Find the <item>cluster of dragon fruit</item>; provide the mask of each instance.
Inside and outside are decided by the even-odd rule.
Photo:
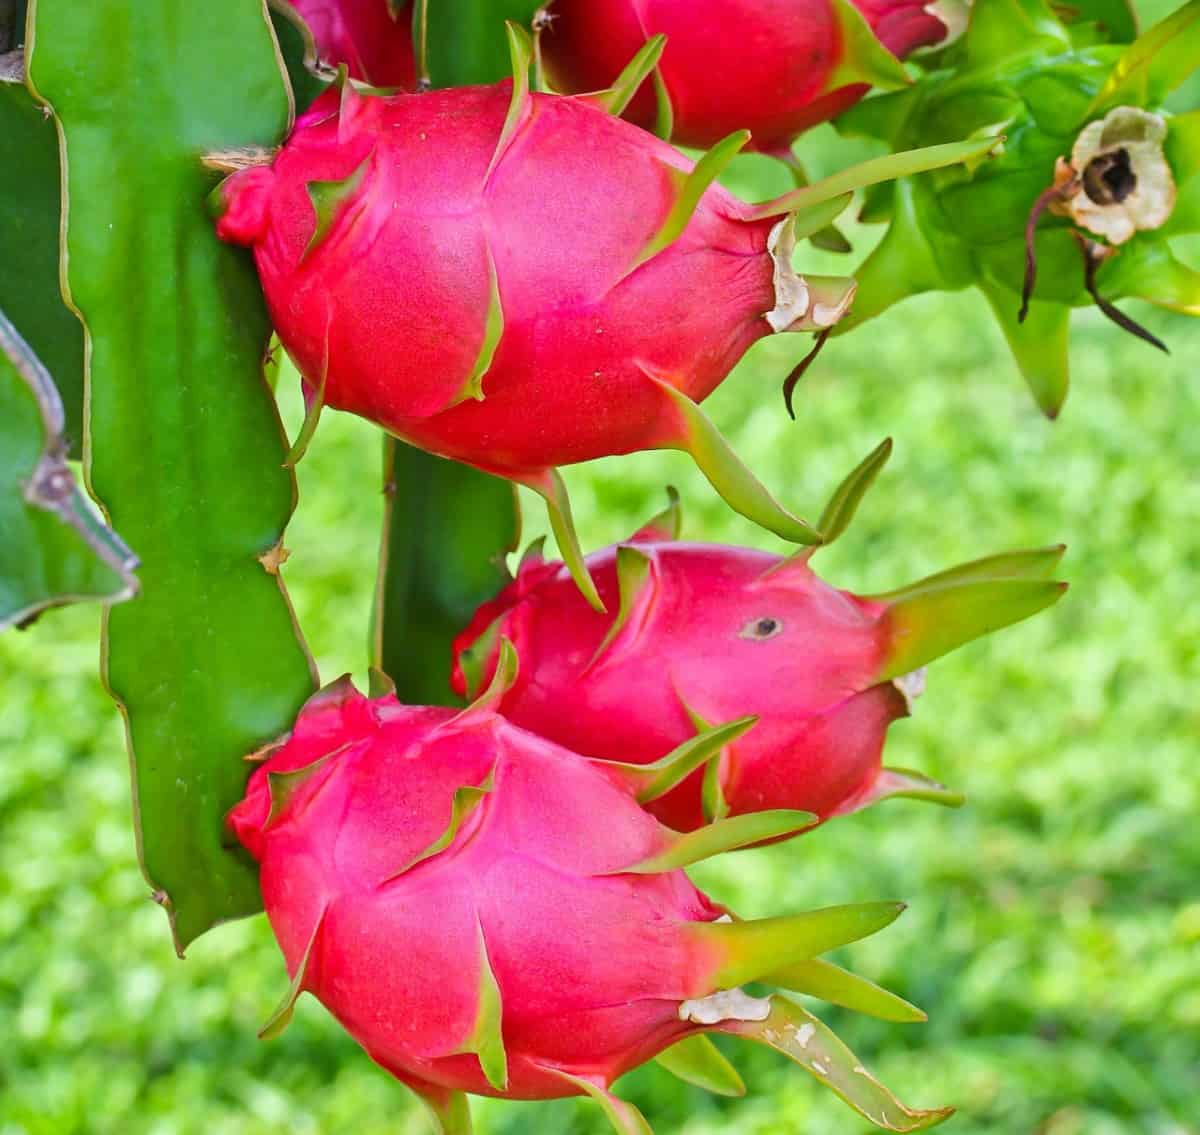
[[[493,86],[433,90],[424,66],[423,6],[371,0],[305,0],[294,5],[312,32],[328,83],[278,152],[239,163],[215,195],[218,235],[252,250],[276,332],[301,374],[310,417],[326,406],[362,415],[405,443],[532,488],[545,499],[562,562],[531,547],[505,590],[483,605],[453,643],[452,686],[467,708],[413,707],[336,682],[307,703],[290,734],[266,748],[228,824],[260,865],[263,899],[292,981],[264,1036],[285,1026],[300,993],[314,994],[379,1064],[426,1101],[446,1135],[470,1131],[468,1093],[524,1100],[589,1095],[623,1134],[650,1131],[642,1114],[611,1091],[616,1078],[651,1059],[685,1080],[728,1096],[746,1089],[714,1034],[743,1038],[783,1052],[879,1128],[908,1132],[941,1123],[954,1109],[905,1106],[798,999],[798,993],[895,1022],[924,1020],[921,1010],[821,955],[887,927],[903,907],[882,901],[746,920],[693,885],[684,868],[718,853],[785,840],[896,795],[958,805],[962,797],[917,772],[883,764],[886,732],[923,690],[926,665],[962,644],[1046,609],[1061,596],[1060,545],[992,555],[880,594],[858,595],[824,582],[812,562],[847,526],[892,449],[886,440],[843,480],[815,521],[793,514],[743,464],[700,405],[758,339],[780,332],[835,336],[915,292],[975,285],[986,295],[1042,408],[1057,414],[1065,392],[1069,309],[1089,303],[1156,346],[1162,343],[1114,305],[1123,296],[1200,312],[1200,278],[1173,256],[1170,239],[1200,225],[1200,112],[1184,113],[1170,98],[1195,63],[1195,1],[1140,37],[1120,0],[1077,3],[1064,15],[1035,0],[708,0],[701,19],[690,0],[554,0],[526,27],[507,26],[514,77]],[[681,540],[679,499],[622,543],[585,555],[575,534],[559,466],[659,447],[685,450],[730,507],[796,547],[790,554]],[[811,184],[790,148],[802,131],[836,117],[839,129],[884,140],[892,152]],[[857,272],[821,277],[795,267],[804,243],[846,248],[837,220],[861,188],[864,218],[890,221],[886,236]],[[787,163],[796,188],[773,201],[746,203],[717,183],[728,162],[748,147]]]

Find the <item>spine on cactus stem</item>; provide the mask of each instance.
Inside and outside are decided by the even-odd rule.
[[[957,807],[964,797],[916,771],[884,766],[881,755],[890,723],[910,713],[924,686],[926,665],[959,646],[1046,609],[1061,597],[1067,585],[1050,579],[1065,549],[1055,546],[984,557],[890,591],[860,596],[830,587],[811,568],[817,550],[843,534],[892,450],[885,440],[838,485],[816,524],[819,542],[787,558],[735,547],[680,542],[678,497],[672,490],[668,509],[623,543],[587,556],[586,564],[607,612],[590,611],[562,565],[545,562],[537,548],[526,554],[514,581],[479,611],[455,641],[452,683],[460,694],[478,693],[494,673],[505,637],[517,644],[524,666],[495,705],[511,721],[589,756],[641,765],[653,791],[637,791],[649,810],[674,828],[704,832],[717,820],[727,847],[739,842],[727,825],[750,814],[767,818],[750,843],[789,837],[813,825],[767,830],[781,811],[810,813],[824,821],[900,795]],[[682,757],[678,748],[700,730],[717,755]],[[685,764],[670,768],[671,790],[662,788],[671,750]]]
[[[532,44],[523,29],[508,25],[514,81],[496,86],[385,96],[360,91],[346,75],[310,108],[271,165],[237,171],[218,189],[218,235],[251,247],[280,339],[299,367],[311,403],[362,414],[409,444],[528,486],[544,497],[565,562],[594,607],[602,602],[586,573],[559,466],[656,447],[685,450],[730,506],[788,540],[807,545],[820,539],[814,527],[780,504],[743,465],[699,406],[754,342],[773,332],[826,330],[843,316],[855,291],[853,280],[802,275],[791,264],[797,240],[831,223],[857,186],[984,156],[996,143],[984,138],[875,160],[771,201],[749,206],[723,190],[716,179],[749,136],[737,130],[695,162],[614,115],[663,49],[661,41],[648,42],[613,88],[578,97],[550,96],[531,89]]]
[[[610,1091],[615,1078],[652,1058],[686,1081],[729,1096],[746,1092],[742,1079],[706,1035],[718,1031],[774,1046],[839,1093],[860,1115],[889,1130],[919,1130],[937,1123],[950,1111],[910,1109],[863,1071],[860,1061],[817,1021],[775,989],[803,991],[890,1021],[920,1021],[922,1013],[897,996],[822,959],[820,954],[883,929],[900,914],[902,903],[853,904],[769,919],[742,921],[693,886],[680,867],[750,839],[796,829],[814,818],[803,814],[743,816],[694,834],[675,833],[648,814],[638,802],[668,791],[752,724],[744,720],[721,726],[649,769],[586,758],[515,726],[495,712],[521,671],[512,643],[501,639],[496,670],[486,691],[464,711],[401,705],[391,693],[367,699],[344,678],[309,700],[288,736],[261,752],[244,798],[229,815],[230,829],[259,863],[264,901],[290,975],[289,987],[261,1033],[268,1040],[284,1029],[305,992],[319,998],[375,1061],[420,1095],[448,1133],[469,1132],[468,1093],[531,1100],[583,1095],[595,1100],[619,1132],[650,1132],[642,1114]],[[765,996],[752,996],[740,987],[751,980],[767,986]]]

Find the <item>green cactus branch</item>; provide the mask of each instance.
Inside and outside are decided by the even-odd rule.
[[[261,369],[269,327],[251,263],[216,240],[202,204],[216,179],[198,160],[203,152],[276,144],[290,123],[291,106],[265,7],[224,0],[198,7],[153,0],[132,7],[116,0],[66,6],[35,1],[30,7],[29,83],[55,117],[64,155],[64,286],[85,323],[88,342],[88,486],[142,559],[140,598],[109,612],[105,629],[104,678],[125,715],[132,760],[140,856],[155,896],[169,913],[178,950],[217,922],[261,909],[256,875],[250,862],[230,849],[222,817],[242,793],[249,768],[242,756],[288,728],[315,679],[278,574],[280,540],[294,504],[295,482],[282,466],[285,439]],[[223,79],[212,82],[216,59]]]
[[[77,600],[98,599],[113,603],[132,597],[138,587],[133,572],[138,560],[118,536],[101,522],[81,494],[66,460],[63,407],[52,379],[7,318],[0,311],[0,533],[0,628],[25,624],[46,608]]]
[[[17,51],[6,58],[0,55],[0,240],[4,270],[0,272],[0,310],[5,310],[54,379],[65,413],[63,432],[71,457],[79,458],[83,444],[83,331],[81,323],[63,302],[59,279],[60,177],[58,140],[53,121],[45,115],[24,84],[24,55]]]

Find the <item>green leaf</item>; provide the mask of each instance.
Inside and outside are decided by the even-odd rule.
[[[918,189],[911,180],[900,180],[894,185],[891,222],[882,240],[854,274],[859,284],[850,311],[833,329],[833,335],[843,334],[912,295],[960,286],[962,282],[948,277],[945,264],[946,259],[961,260],[963,255],[956,237],[952,233],[938,234],[935,242],[925,235],[924,217],[919,210]]]
[[[795,240],[811,239],[819,235],[838,232],[831,224],[849,205],[853,196],[850,192],[808,207],[790,215],[790,226]],[[845,252],[852,251],[847,243],[845,247],[830,248],[831,251]]]
[[[312,181],[307,183],[306,190],[315,214],[315,228],[301,256],[301,261],[308,257],[325,239],[340,214],[343,204],[353,199],[358,192],[371,163],[370,152],[346,178],[333,181]]]
[[[689,935],[712,949],[719,961],[711,980],[715,988],[731,989],[801,961],[807,960],[838,946],[864,938],[893,922],[905,910],[902,903],[877,902],[837,906],[793,915],[747,921],[691,923],[686,928]]]
[[[799,211],[867,186],[986,157],[1001,140],[992,137],[925,147],[873,158],[843,170],[808,186],[795,189],[779,197],[751,207],[749,215],[752,219],[765,219]]]
[[[644,263],[674,242],[685,230],[704,194],[750,139],[750,131],[742,130],[731,134],[718,142],[697,161],[691,171],[685,172],[671,168],[667,171],[676,183],[674,202],[660,227],[636,256],[630,270]]]
[[[909,117],[921,99],[922,88],[919,84],[904,90],[883,93],[863,99],[833,120],[836,128],[843,136],[873,138],[893,146],[898,143]]]
[[[629,627],[635,637],[653,603],[653,598],[656,588],[652,557],[634,545],[622,544],[617,549],[615,557],[619,596],[619,610],[589,661],[586,670],[590,670],[603,659],[623,631]]]
[[[1041,580],[1053,574],[1067,548],[1061,544],[1041,548],[1002,553],[980,558],[931,575],[904,587],[881,593],[875,593],[865,597],[873,601],[887,603],[898,601],[924,591],[948,585],[987,580],[1010,579]]]
[[[476,361],[466,382],[459,400],[470,398],[481,402],[485,396],[483,381],[492,364],[502,336],[505,323],[497,273],[492,255],[489,248],[486,253],[489,276],[489,301],[484,323],[484,335]]]
[[[599,1104],[605,1116],[609,1121],[616,1135],[653,1135],[653,1131],[639,1110],[633,1105],[617,1097],[590,1079],[569,1073],[562,1069],[545,1066],[544,1071],[563,1080],[577,1088],[581,1094],[586,1094]]]
[[[1042,412],[1049,418],[1057,417],[1067,396],[1069,381],[1069,334],[1070,308],[1063,304],[1032,299],[1024,321],[1018,320],[1019,296],[982,276],[977,282],[1004,334],[1019,369]]]
[[[0,533],[0,628],[27,621],[46,608],[77,600],[96,599],[114,603],[133,596],[138,586],[132,573],[137,559],[116,535],[97,518],[79,490],[65,458],[64,410],[51,378],[5,316],[0,311]]]
[[[1069,7],[1071,12],[1070,23],[1093,22],[1099,25],[1107,43],[1131,43],[1138,34],[1137,12],[1130,0],[1071,0]]]
[[[81,456],[83,441],[84,336],[81,323],[63,302],[59,278],[60,181],[58,137],[53,119],[46,116],[22,83],[0,81],[0,248],[4,252],[0,273],[0,309],[7,314],[54,379],[66,413],[63,431],[72,458]]]
[[[682,512],[679,494],[675,487],[668,485],[666,490],[668,497],[668,505],[664,510],[653,517],[628,538],[630,543],[643,542],[670,542],[679,540],[682,529]]]
[[[395,680],[399,699],[410,704],[451,704],[455,700],[448,685],[452,639],[465,627],[477,608],[510,581],[504,557],[520,543],[520,518],[513,484],[389,439],[384,446],[386,500],[372,636],[373,664]]]
[[[265,1040],[273,1039],[280,1035],[288,1025],[293,1017],[295,1004],[303,990],[311,955],[319,937],[327,909],[323,908],[315,924],[288,988],[282,999],[258,1033],[259,1038]]]
[[[841,57],[825,82],[821,93],[827,93],[848,85],[865,83],[885,91],[902,89],[910,85],[911,81],[901,62],[880,42],[863,14],[848,0],[831,0],[830,11],[841,45]]]
[[[877,776],[869,792],[865,794],[857,804],[855,810],[889,798],[897,797],[921,800],[953,808],[961,807],[967,799],[963,793],[951,789],[916,770],[888,767],[884,767]]]
[[[681,1080],[722,1096],[737,1098],[745,1095],[746,1087],[736,1069],[709,1038],[703,1034],[695,1034],[662,1051],[654,1061]]]
[[[473,699],[469,706],[456,716],[453,720],[460,721],[476,714],[487,714],[496,712],[504,697],[515,684],[519,673],[519,661],[516,650],[511,640],[501,636],[498,660],[487,688]]]
[[[1067,584],[1051,581],[1016,579],[964,581],[916,592],[889,604],[886,619],[890,641],[887,655],[877,679],[883,681],[906,674],[977,638],[1027,618],[1057,602],[1067,590]]]
[[[215,923],[261,909],[256,872],[249,858],[231,849],[222,820],[241,795],[249,769],[242,755],[288,730],[315,680],[276,570],[279,542],[294,504],[295,482],[283,467],[284,437],[261,367],[270,328],[250,257],[218,241],[203,204],[216,178],[199,161],[204,152],[276,145],[289,125],[290,107],[265,6],[225,0],[199,5],[147,0],[133,8],[124,0],[65,5],[31,2],[31,84],[58,117],[66,160],[65,227],[66,287],[88,330],[89,484],[114,525],[140,554],[140,598],[110,611],[106,621],[105,678],[126,716],[135,780],[142,867],[170,915],[178,950]]]
[[[447,826],[441,836],[398,871],[388,876],[385,883],[400,877],[422,862],[437,855],[451,845],[468,818],[481,805],[492,790],[492,776],[490,772],[484,782],[478,786],[464,785],[455,790],[452,798],[451,813]]]
[[[531,111],[532,99],[529,76],[529,70],[533,61],[534,51],[530,35],[517,22],[507,21],[505,27],[511,66],[512,90],[509,108],[487,172],[490,176],[522,123]]]
[[[771,1012],[764,1021],[727,1021],[715,1026],[715,1030],[746,1038],[768,1046],[788,1057],[834,1091],[854,1110],[884,1130],[899,1132],[923,1130],[941,1123],[955,1111],[951,1107],[926,1110],[908,1108],[866,1070],[853,1052],[821,1021],[790,1000],[776,995],[771,1001]]]
[[[1200,272],[1177,259],[1164,241],[1143,239],[1134,242],[1103,267],[1102,286],[1120,295],[1140,298],[1159,306],[1191,315],[1200,315]]]
[[[1169,94],[1200,67],[1200,0],[1189,0],[1143,34],[1127,47],[1088,110],[1088,118],[1094,118],[1103,110],[1122,104],[1151,108],[1159,107]]]
[[[692,771],[719,756],[724,748],[753,727],[759,718],[747,716],[714,728],[707,728],[674,749],[664,757],[650,764],[627,764],[609,761],[595,761],[604,767],[617,773],[634,791],[639,802],[644,804],[660,798],[681,783]]]
[[[596,611],[604,612],[605,608],[588,569],[575,527],[567,487],[557,469],[547,469],[527,474],[513,474],[512,479],[537,492],[545,502],[550,525],[564,563],[583,596]]]
[[[1069,34],[1044,0],[973,0],[968,28],[965,38],[966,54],[970,67],[987,68],[1012,55],[1039,51],[1046,55],[1071,47]]]
[[[479,948],[479,980],[476,1016],[470,1036],[455,1053],[469,1053],[477,1056],[481,1069],[491,1086],[498,1092],[506,1091],[508,1084],[508,1066],[502,1031],[502,1006],[501,993],[490,962],[481,925],[478,932]]]
[[[769,810],[716,820],[696,830],[681,834],[672,832],[664,850],[644,860],[608,873],[613,874],[654,874],[686,867],[723,853],[801,832],[819,823],[819,818],[811,812],[788,810]]]
[[[264,832],[276,825],[290,807],[297,794],[327,766],[333,758],[346,751],[350,747],[348,743],[302,767],[284,772],[269,771],[267,775],[270,809],[266,820],[263,825]]]
[[[830,543],[842,534],[853,518],[862,499],[891,455],[893,443],[891,438],[886,438],[840,484],[825,507],[817,525],[824,545]]]
[[[661,74],[661,70],[656,69],[653,74],[653,81],[656,100],[656,118],[653,131],[656,136],[666,141],[670,141],[674,131],[674,110],[671,98]]]
[[[643,45],[609,88],[580,97],[615,116],[621,116],[645,80],[656,69],[666,43],[666,36],[660,34],[652,37]]]
[[[465,1093],[406,1078],[406,1084],[422,1101],[428,1109],[437,1127],[438,1135],[472,1135],[473,1129],[468,1098]]]
[[[816,997],[831,1003],[880,1019],[905,1023],[922,1022],[928,1019],[925,1013],[902,998],[859,976],[823,959],[813,958],[765,975],[762,980],[766,984]]]
[[[676,424],[673,436],[666,439],[663,444],[687,452],[716,491],[734,511],[786,540],[802,544],[820,543],[820,534],[812,526],[780,505],[736,454],[700,406],[671,385],[648,374],[647,378],[658,387],[666,404],[664,410],[675,412]]]

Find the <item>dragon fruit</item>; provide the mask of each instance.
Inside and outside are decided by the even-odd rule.
[[[913,771],[882,767],[881,755],[890,722],[909,713],[911,699],[923,688],[923,665],[965,642],[1031,615],[1058,600],[1066,585],[1046,580],[1064,550],[1056,547],[992,556],[884,594],[863,597],[836,589],[813,574],[807,550],[788,559],[745,548],[678,542],[678,507],[673,507],[623,544],[594,553],[586,562],[612,615],[598,614],[584,605],[561,565],[527,555],[514,582],[481,609],[455,642],[454,687],[469,696],[492,673],[500,639],[512,640],[524,664],[498,709],[516,724],[590,756],[653,763],[707,722],[753,714],[758,724],[726,746],[723,755],[648,806],[672,828],[690,831],[715,818],[777,808],[803,809],[825,819],[860,809],[884,797],[907,794],[955,805],[963,798]],[[822,526],[837,533],[889,452],[886,443],[855,471],[835,496]]]
[[[685,836],[665,828],[641,807],[747,725],[732,722],[651,767],[593,761],[521,730],[493,711],[516,662],[508,650],[493,688],[467,710],[403,707],[391,694],[368,700],[344,679],[318,694],[302,711],[290,736],[261,754],[244,798],[228,815],[231,829],[260,864],[264,904],[292,977],[290,990],[262,1033],[271,1036],[285,1026],[300,992],[314,993],[378,1063],[426,1099],[450,1135],[471,1129],[464,1092],[529,1100],[589,1094],[599,1100],[621,1133],[649,1132],[639,1112],[608,1092],[615,1077],[652,1058],[691,1081],[734,1095],[744,1091],[736,1072],[705,1036],[712,1031],[747,1037],[785,1052],[876,1124],[901,1132],[932,1126],[952,1109],[917,1111],[901,1105],[816,1018],[782,995],[750,996],[739,987],[750,981],[810,993],[892,1020],[921,1020],[924,1015],[896,996],[817,957],[821,952],[879,930],[899,915],[901,903],[867,903],[742,923],[696,888],[680,868],[724,849],[793,830],[813,821],[806,813],[777,812],[725,821]]]
[[[1094,305],[1125,329],[1162,348],[1163,344],[1113,304],[1132,297],[1188,314],[1200,314],[1200,275],[1178,258],[1178,238],[1200,230],[1200,112],[1167,98],[1200,64],[1200,2],[1187,3],[1128,45],[1103,42],[1093,23],[1069,28],[1044,0],[1022,0],[1022,19],[1013,20],[1011,6],[996,0],[976,0],[957,62],[911,89],[864,101],[837,120],[843,132],[876,137],[899,149],[978,131],[1003,132],[1008,139],[999,158],[984,165],[915,177],[868,196],[863,219],[891,221],[885,237],[856,273],[860,283],[852,314],[834,332],[848,331],[912,294],[976,287],[983,292],[1042,411],[1053,417],[1061,410],[1069,382],[1069,327],[1072,308]],[[1121,15],[1118,6],[1107,9],[1106,20]]]
[[[893,90],[909,83],[899,61],[916,48],[944,42],[950,29],[927,0],[767,0],[708,0],[700,13],[692,0],[553,0],[540,23],[542,51],[549,80],[560,90],[575,92],[606,86],[640,45],[657,34],[668,40],[654,82],[645,82],[629,105],[625,116],[647,128],[659,123],[679,144],[707,148],[733,130],[747,128],[753,133],[752,147],[791,160],[790,144],[798,134],[852,106],[872,86]]]
[[[416,79],[412,28],[413,22],[412,0],[290,0],[292,6],[310,28],[321,61],[333,66],[345,64],[351,77],[378,87],[413,88]]]
[[[795,242],[844,208],[854,186],[986,152],[988,140],[879,159],[763,205],[746,205],[712,182],[748,137],[736,134],[697,163],[615,115],[662,45],[648,46],[617,88],[582,98],[532,94],[528,82],[529,42],[510,24],[516,83],[381,97],[360,94],[349,82],[317,99],[273,162],[234,172],[217,191],[220,237],[252,247],[275,328],[301,372],[314,413],[324,404],[362,414],[412,445],[530,486],[547,498],[558,539],[581,584],[596,598],[583,570],[557,465],[649,448],[677,448],[689,451],[729,504],[787,539],[811,543],[820,534],[776,503],[735,456],[696,404],[714,390],[754,340],[775,331],[827,329],[844,313],[855,288],[851,279],[799,276],[790,265]]]

